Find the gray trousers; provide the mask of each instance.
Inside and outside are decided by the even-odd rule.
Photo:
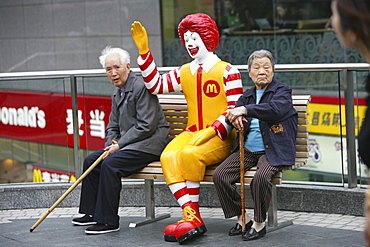
[[[254,220],[257,222],[265,222],[271,198],[272,185],[271,180],[273,176],[282,170],[282,166],[271,166],[266,156],[264,151],[258,152],[251,152],[245,148],[244,160],[245,164],[245,172],[257,165],[257,170],[250,184],[251,193],[254,203]],[[239,150],[233,153],[216,168],[213,175],[213,180],[225,217],[228,218],[241,215],[241,197],[237,189],[236,183],[240,183],[240,153]]]

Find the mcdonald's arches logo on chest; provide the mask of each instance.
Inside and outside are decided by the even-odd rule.
[[[206,96],[209,97],[216,97],[220,92],[220,87],[218,83],[214,80],[209,80],[207,81],[206,81],[203,87],[203,91]]]

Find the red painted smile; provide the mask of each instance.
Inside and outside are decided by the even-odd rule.
[[[196,47],[194,48],[188,48],[189,52],[190,52],[191,56],[194,56],[198,53],[199,49],[200,48]]]

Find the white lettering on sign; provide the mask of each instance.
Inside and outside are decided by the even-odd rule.
[[[72,109],[67,109],[67,115],[66,122],[68,123],[67,126],[67,133],[69,134],[73,134],[74,132],[73,126],[73,122]],[[82,124],[84,123],[84,120],[82,118],[82,111],[80,110],[78,110],[78,118],[79,132],[79,136],[82,136],[84,133],[84,131],[80,129]]]
[[[95,111],[90,111],[90,118],[91,116],[90,123],[90,127],[91,131],[90,132],[91,136],[99,137],[102,139],[106,138],[105,137],[105,124],[104,119],[105,113],[102,111],[97,110],[99,109],[95,109]]]
[[[0,108],[0,122],[5,125],[23,126],[27,127],[38,128],[36,127],[42,128],[42,129],[46,127],[45,112],[42,110],[38,110],[40,109],[36,106],[32,107],[29,109],[26,105],[25,107],[16,109],[17,108],[10,108],[4,106],[4,107]]]

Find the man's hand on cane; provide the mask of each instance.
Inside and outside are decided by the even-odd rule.
[[[105,150],[106,152],[103,158],[104,159],[110,155],[111,154],[119,150],[120,148],[117,141],[113,140],[111,145],[107,147],[104,148],[104,152]]]

